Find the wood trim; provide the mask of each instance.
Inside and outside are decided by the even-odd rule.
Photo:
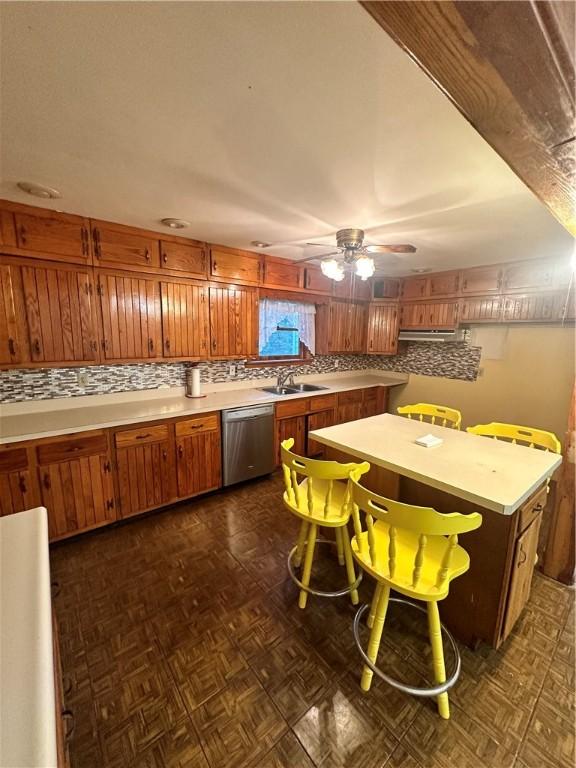
[[[462,0],[394,1],[380,2],[363,0],[361,4],[382,28],[407,52],[482,136],[571,233],[576,234],[575,201],[575,173],[570,159],[574,144],[574,98],[575,68],[571,54],[574,49],[574,5],[570,3],[475,3]],[[506,41],[505,50],[499,43],[504,37]]]
[[[259,292],[260,298],[273,299],[306,303],[311,303],[317,305],[327,305],[331,300],[330,296],[318,294],[313,294],[303,288],[301,292],[293,290],[287,291],[276,288],[260,287]]]

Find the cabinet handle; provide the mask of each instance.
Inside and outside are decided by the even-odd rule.
[[[9,338],[8,341],[8,348],[10,356],[14,356],[16,354],[15,343],[13,338]]]
[[[468,280],[466,279],[465,278],[462,284],[462,289],[465,290],[467,288],[468,284]]]
[[[103,351],[107,352],[109,348],[109,343],[107,339],[103,339],[102,342],[102,347]]]
[[[114,508],[114,499],[108,499],[106,502],[106,510],[110,510]]]
[[[93,232],[93,237],[95,250],[95,254],[96,258],[101,259],[101,251],[100,234],[98,229],[94,227]]]
[[[43,479],[43,483],[44,487],[46,490],[50,490],[51,486],[50,478],[48,473],[44,473]]]
[[[167,350],[171,349],[170,348],[170,340],[168,339],[166,339],[164,343]]]
[[[162,458],[165,462],[167,459],[167,453],[166,449],[163,449],[162,452]]]
[[[151,433],[146,433],[144,434],[140,434],[136,436],[136,439],[145,439],[152,436]]]
[[[212,265],[212,272],[215,273],[217,272],[217,264],[216,260],[213,260]]]
[[[183,458],[183,452],[184,454],[183,447],[180,443],[178,446],[177,453],[178,451],[178,458],[181,459]]]
[[[201,270],[204,274],[206,270],[206,255],[204,251],[202,251],[201,254]]]
[[[21,241],[23,245],[26,244],[26,230],[24,226],[20,224],[19,231],[19,236]]]
[[[146,248],[144,253],[146,261],[149,262],[150,262],[151,258],[150,253],[148,248]]]
[[[88,232],[87,228],[83,226],[81,229],[82,253],[84,255],[89,255],[89,245]]]
[[[27,492],[27,487],[26,483],[25,478],[21,476],[19,479],[19,489],[22,494],[26,494]]]
[[[103,470],[106,474],[107,473],[111,472],[111,465],[110,461],[105,461],[103,465]]]
[[[165,265],[168,261],[168,257],[166,253],[164,252],[163,251],[162,258],[164,264],[165,262]]]
[[[76,723],[75,717],[71,709],[66,709],[62,711],[61,716],[63,720],[68,720],[70,724],[66,730],[64,736],[64,740],[66,743],[70,741],[75,731]]]
[[[211,345],[212,347],[212,351],[216,351],[217,344],[216,339],[212,339]]]
[[[39,355],[41,352],[41,347],[40,343],[38,339],[35,339],[33,346],[34,350],[35,353]]]
[[[526,561],[527,557],[527,555],[525,551],[524,551],[522,547],[520,547],[520,551],[519,555],[523,555],[523,559],[518,561],[517,566],[518,567],[522,566]]]
[[[154,343],[152,338],[150,338],[149,337],[148,342],[149,351],[152,352],[154,351]]]
[[[96,352],[97,348],[97,343],[95,340],[91,340],[90,343],[90,349],[95,352]]]

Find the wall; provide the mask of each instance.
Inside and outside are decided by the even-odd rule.
[[[502,421],[541,428],[554,432],[562,441],[567,427],[567,419],[575,372],[575,336],[574,327],[534,326],[509,326],[501,359],[492,360],[481,358],[479,378],[473,382],[413,375],[406,386],[392,389],[391,410],[408,403],[427,402],[449,405],[462,411],[464,426],[493,421]]]
[[[0,403],[16,402],[152,389],[161,386],[184,386],[187,363],[149,363],[143,364],[96,366],[89,367],[16,370],[0,372]],[[317,356],[309,363],[298,366],[298,375],[320,374],[334,371],[338,362],[338,370],[347,371],[371,368],[408,373],[422,373],[431,376],[446,376],[470,380],[476,378],[480,357],[480,349],[461,343],[455,344],[409,343],[402,346],[397,356],[333,355]],[[233,381],[244,381],[275,377],[278,372],[278,367],[245,367],[236,361],[237,369],[235,376],[229,374],[230,361],[200,362],[201,380],[206,384]],[[80,382],[85,376],[85,384]]]

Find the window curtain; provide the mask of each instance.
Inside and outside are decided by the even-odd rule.
[[[316,309],[314,304],[310,303],[261,299],[259,306],[259,325],[260,347],[264,346],[269,340],[273,333],[277,331],[279,324],[282,325],[287,318],[298,330],[300,339],[311,353],[315,355],[315,317]]]

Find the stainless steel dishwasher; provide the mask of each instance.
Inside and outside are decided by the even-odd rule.
[[[275,468],[274,447],[274,405],[265,405],[226,410],[222,412],[223,446],[223,485],[228,486],[246,480],[258,477],[272,472]]]

